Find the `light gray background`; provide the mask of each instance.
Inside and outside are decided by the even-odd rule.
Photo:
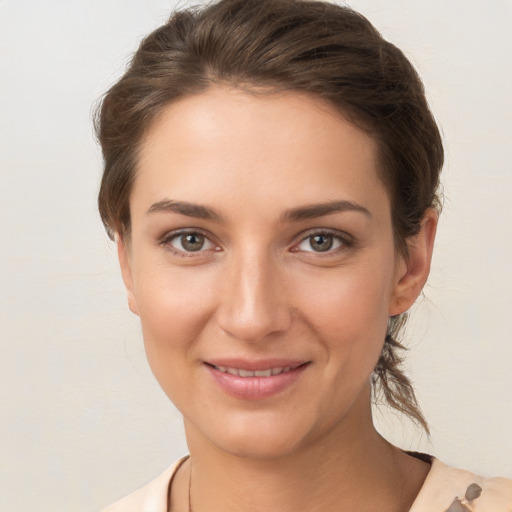
[[[102,162],[91,131],[92,102],[119,76],[141,36],[164,21],[175,1],[155,0],[0,0],[0,393],[2,420],[0,430],[0,509],[12,511],[89,511],[98,509],[152,478],[186,451],[180,419],[155,382],[146,364],[138,324],[127,310],[114,250],[103,232],[94,206]],[[430,451],[449,463],[490,475],[512,476],[512,370],[512,215],[511,211],[512,163],[512,2],[508,0],[353,0],[348,3],[368,16],[385,35],[408,53],[424,79],[432,105],[443,131],[448,155],[443,179],[446,197],[431,279],[409,329],[410,352],[408,365],[421,403],[433,430],[431,443],[410,425],[383,411],[376,418],[385,435],[405,448]]]

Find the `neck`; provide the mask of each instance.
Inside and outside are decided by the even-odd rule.
[[[192,426],[186,423],[187,438],[191,456],[183,481],[188,483],[188,475],[191,479],[191,499],[194,512],[221,510],[225,512],[252,512],[264,510],[270,512],[303,512],[320,511],[325,512],[363,510],[395,511],[408,510],[419,490],[429,469],[428,465],[403,453],[383,439],[374,429],[369,408],[364,424],[337,426],[320,439],[315,440],[291,453],[272,458],[257,458],[228,453],[204,439]]]

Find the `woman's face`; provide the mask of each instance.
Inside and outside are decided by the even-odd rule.
[[[289,453],[345,428],[359,429],[369,421],[369,378],[381,352],[389,315],[404,311],[415,297],[406,295],[408,265],[395,253],[389,196],[378,175],[375,142],[322,102],[298,93],[255,95],[220,86],[169,105],[153,125],[144,142],[130,204],[132,225],[130,241],[119,243],[121,263],[131,309],[140,316],[149,363],[159,383],[184,416],[188,433],[231,453],[262,457]]]

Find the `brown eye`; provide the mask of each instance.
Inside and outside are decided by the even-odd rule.
[[[317,232],[306,237],[298,244],[294,250],[312,253],[322,253],[333,252],[345,246],[349,246],[350,244],[346,242],[342,235],[332,234],[329,232]]]
[[[181,244],[183,248],[187,251],[194,252],[202,249],[204,245],[205,237],[199,234],[188,234],[181,237]]]
[[[214,248],[214,245],[206,236],[196,232],[190,232],[174,235],[167,243],[175,250],[184,253],[192,253],[207,250]]]
[[[334,243],[333,236],[329,235],[319,234],[321,235],[316,235],[309,237],[309,243],[311,248],[316,252],[324,252],[329,250],[333,247]]]

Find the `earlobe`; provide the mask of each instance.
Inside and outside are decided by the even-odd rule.
[[[125,237],[119,234],[116,234],[116,241],[119,261],[121,272],[127,295],[128,304],[129,308],[134,314],[139,315],[134,293],[133,288],[133,280],[130,256],[130,249],[127,241]]]
[[[408,251],[408,257],[402,260],[392,298],[390,302],[389,315],[394,316],[405,312],[411,307],[421,292],[428,278],[438,220],[438,214],[435,209],[429,208],[422,219],[420,231],[413,237],[407,241]]]

